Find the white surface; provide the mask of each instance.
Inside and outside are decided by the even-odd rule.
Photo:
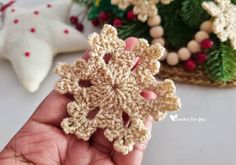
[[[207,165],[211,164],[218,165],[236,165],[236,140],[236,124],[235,120],[236,114],[236,89],[214,89],[177,84],[178,95],[182,98],[183,108],[178,114],[178,121],[174,122],[168,116],[163,122],[155,123],[152,134],[152,139],[147,150],[143,164],[148,165]],[[0,151],[10,139],[30,116],[40,102],[53,88],[53,86],[58,78],[52,71],[43,83],[39,91],[32,95],[22,88],[10,64],[6,61],[0,60],[0,114]],[[46,3],[49,0],[18,0],[18,5],[26,7]],[[68,62],[74,61],[81,52],[70,56],[66,55],[62,55],[55,59],[54,64],[59,61]],[[187,120],[192,117],[192,121],[179,121],[184,119]],[[204,121],[199,122],[194,120],[199,118]],[[91,32],[91,28],[89,27],[86,33]]]

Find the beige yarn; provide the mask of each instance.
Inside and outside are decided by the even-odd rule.
[[[150,17],[155,17],[153,16],[157,15],[157,8],[156,6],[159,1],[160,0],[131,0],[131,1],[134,6],[133,10],[135,14],[139,15],[138,16],[138,19],[143,22],[144,22]]]
[[[111,3],[118,6],[120,9],[125,10],[129,5],[133,5],[133,10],[136,15],[138,15],[138,19],[143,22],[148,21],[146,20],[150,17],[153,17],[157,15],[157,9],[156,5],[161,2],[161,3],[166,4],[168,4],[172,2],[174,0],[111,0]]]
[[[215,2],[203,2],[202,6],[213,18],[214,16],[213,26],[213,30],[214,32],[222,42],[226,41],[229,39],[233,48],[236,49],[236,16],[235,18],[236,10],[236,6],[230,2],[232,1],[230,0],[215,0]]]
[[[130,0],[111,0],[111,3],[115,5],[118,5],[119,8],[123,10],[125,10],[130,4]]]
[[[179,98],[175,94],[175,88],[174,84],[170,79],[163,82],[158,81],[153,77],[158,73],[160,64],[158,61],[164,54],[164,48],[158,44],[149,46],[148,42],[141,38],[133,51],[125,51],[125,42],[117,37],[117,33],[116,29],[109,25],[105,25],[100,35],[95,33],[89,36],[89,43],[91,47],[90,55],[91,57],[87,62],[83,59],[78,59],[76,63],[72,65],[64,64],[59,64],[55,71],[62,77],[56,86],[56,90],[62,94],[69,93],[73,95],[75,100],[68,104],[68,112],[70,116],[62,121],[61,125],[65,133],[70,134],[74,134],[79,138],[87,141],[98,128],[104,129],[104,134],[107,139],[112,142],[115,150],[124,154],[133,150],[133,145],[138,142],[142,142],[146,140],[150,137],[150,133],[144,124],[145,120],[150,115],[157,121],[163,118],[167,112],[178,110],[181,106]],[[139,94],[144,90],[153,91],[158,97],[153,100],[147,100]],[[130,126],[126,128],[122,116],[124,114],[128,114],[130,121]],[[88,87],[81,87],[78,82],[88,79],[92,85]],[[91,120],[88,116],[92,110],[99,110],[95,117]],[[108,64],[104,60],[104,55],[111,54],[112,56]],[[138,57],[141,61],[136,69],[132,70]]]

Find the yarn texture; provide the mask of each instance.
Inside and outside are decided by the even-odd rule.
[[[125,42],[117,37],[117,32],[115,28],[109,25],[105,25],[100,35],[96,33],[89,36],[89,44],[91,49],[89,53],[90,57],[87,61],[83,59],[78,59],[73,65],[65,64],[59,64],[54,71],[62,77],[57,84],[56,89],[59,93],[64,94],[69,93],[73,95],[74,101],[68,104],[68,112],[69,116],[62,121],[61,125],[65,133],[70,134],[74,134],[80,139],[87,141],[98,128],[104,129],[104,134],[107,139],[112,142],[115,150],[124,154],[128,154],[132,150],[135,143],[142,142],[150,138],[150,133],[144,124],[147,118],[151,115],[157,121],[161,120],[167,112],[172,112],[180,109],[181,105],[180,100],[175,94],[175,85],[170,79],[163,82],[157,81],[153,75],[156,75],[159,71],[160,64],[158,60],[164,55],[164,48],[158,44],[150,46],[147,41],[143,39],[139,39],[138,43],[132,51],[125,50]],[[146,99],[140,94],[144,91],[152,91],[158,96],[150,101]],[[128,115],[130,123],[127,127],[123,119],[124,114]],[[91,119],[91,113],[96,113]],[[105,57],[108,55],[112,56],[108,59]]]

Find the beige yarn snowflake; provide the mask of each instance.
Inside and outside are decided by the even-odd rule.
[[[236,49],[236,16],[235,18],[236,10],[236,6],[230,2],[232,1],[230,0],[215,0],[215,2],[203,2],[202,6],[213,18],[214,16],[213,26],[213,30],[216,35],[217,33],[218,38],[223,42],[228,40],[229,39],[233,48]]]
[[[157,9],[156,5],[160,2],[164,4],[168,4],[174,0],[111,0],[111,3],[118,6],[120,9],[125,10],[129,5],[133,5],[134,6],[133,10],[136,15],[138,15],[138,19],[143,22],[147,21],[148,18],[157,15]]]
[[[105,25],[100,35],[95,33],[89,37],[89,43],[91,47],[90,56],[92,57],[87,61],[80,59],[73,65],[65,64],[59,64],[55,71],[61,76],[61,80],[56,84],[56,90],[62,94],[69,93],[73,95],[75,100],[68,104],[68,112],[70,116],[62,121],[61,125],[65,133],[70,134],[74,134],[79,138],[87,141],[98,128],[104,129],[104,134],[107,139],[112,142],[115,150],[124,154],[133,150],[133,145],[138,142],[142,142],[150,137],[150,133],[144,124],[147,117],[151,115],[157,121],[163,118],[167,112],[171,112],[179,109],[181,105],[179,98],[175,96],[175,88],[174,84],[170,79],[163,82],[158,81],[153,77],[158,73],[160,64],[158,61],[164,53],[164,48],[158,44],[150,46],[146,40],[140,39],[133,51],[129,51],[125,50],[125,42],[117,37],[117,33],[116,29],[109,25]],[[158,97],[152,100],[146,100],[141,94],[144,90],[153,91]],[[130,124],[127,128],[122,116],[127,114],[130,120]],[[135,61],[139,60],[138,66],[134,70]],[[109,61],[104,59],[107,55],[111,56]]]
[[[118,5],[119,8],[123,10],[125,10],[130,4],[130,0],[111,0],[111,3],[115,5]]]
[[[143,22],[144,22],[149,18],[147,17],[152,17],[156,15],[157,15],[157,8],[156,6],[159,1],[160,0],[131,0],[132,4],[133,4],[134,8],[133,7],[134,14],[138,15],[138,19]]]

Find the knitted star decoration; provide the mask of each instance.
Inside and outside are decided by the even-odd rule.
[[[3,27],[0,31],[0,57],[10,60],[21,82],[29,91],[34,92],[38,89],[40,84],[49,72],[53,58],[56,54],[64,52],[72,52],[86,49],[88,44],[86,39],[83,35],[73,28],[66,24],[66,19],[68,18],[69,12],[72,6],[72,0],[57,0],[57,1],[38,7],[30,9],[24,9],[12,6],[5,10],[5,18],[3,23]]]
[[[181,105],[179,98],[175,96],[175,86],[171,80],[166,80],[162,82],[157,81],[153,75],[158,73],[160,64],[158,61],[164,53],[164,48],[159,45],[154,45],[150,46],[146,40],[140,39],[133,51],[125,51],[125,42],[117,37],[117,33],[116,29],[109,25],[105,25],[100,35],[95,33],[89,37],[89,43],[91,48],[89,60],[79,59],[74,65],[64,64],[59,64],[56,68],[55,72],[62,77],[56,86],[56,90],[62,94],[71,93],[74,97],[74,101],[68,104],[68,112],[70,116],[62,121],[61,125],[65,133],[70,134],[75,134],[79,139],[88,140],[95,131],[99,128],[105,129],[104,134],[107,139],[112,142],[115,150],[124,154],[126,154],[133,149],[133,145],[137,142],[142,142],[149,138],[150,134],[144,124],[145,121],[150,114],[157,121],[163,118],[168,111],[174,111],[179,109]],[[151,91],[155,93],[157,97],[147,101],[144,97],[146,91]],[[131,124],[127,127],[124,122],[122,116],[127,113]]]
[[[236,6],[230,2],[232,1],[230,0],[215,0],[215,2],[203,2],[202,6],[213,18],[214,16],[213,26],[213,30],[216,35],[217,33],[218,38],[223,42],[228,40],[229,39],[233,48],[236,49],[236,19],[235,15],[236,11]]]

